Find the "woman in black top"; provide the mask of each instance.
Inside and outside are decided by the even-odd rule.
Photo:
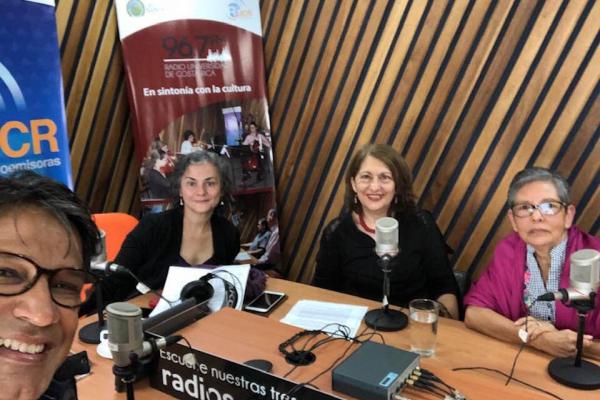
[[[218,207],[228,200],[233,182],[226,160],[211,152],[199,151],[180,157],[172,176],[175,192],[179,197],[179,206],[164,212],[145,216],[125,240],[114,262],[128,268],[144,283],[154,289],[160,289],[164,284],[170,266],[219,265],[232,264],[240,248],[240,234],[232,223],[215,212]],[[136,281],[128,275],[115,274],[107,277],[103,283],[104,304],[125,299],[135,294]],[[246,296],[256,296],[265,288],[266,276],[258,270],[251,270],[246,291]]]
[[[348,211],[332,221],[323,232],[313,284],[317,286],[379,301],[383,296],[382,289],[383,273],[378,263],[379,258],[375,252],[375,223],[379,218],[390,216],[399,221],[399,254],[391,260],[389,303],[405,307],[410,300],[417,298],[429,298],[437,300],[445,307],[453,318],[458,318],[457,286],[446,256],[445,243],[431,215],[427,212],[417,209],[412,189],[411,175],[406,161],[389,145],[374,144],[364,147],[353,157],[346,175],[346,189],[345,204]]]

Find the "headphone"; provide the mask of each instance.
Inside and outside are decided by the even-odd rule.
[[[198,279],[188,283],[181,289],[180,298],[183,300],[191,298],[195,298],[200,302],[212,299],[215,291],[214,286],[210,281],[216,279],[221,281],[224,289],[224,295],[217,309],[212,311],[216,311],[224,307],[228,307],[235,308],[238,301],[238,292],[233,284],[215,273],[207,273],[207,274]]]

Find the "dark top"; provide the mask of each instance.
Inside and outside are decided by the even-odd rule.
[[[445,243],[431,215],[424,211],[420,211],[415,215],[399,217],[399,254],[391,260],[390,287],[389,303],[405,307],[410,300],[417,298],[436,299],[445,293],[457,295],[457,288],[453,273],[446,256]],[[379,301],[383,299],[383,272],[378,263],[379,259],[375,252],[375,240],[357,228],[350,213],[346,213],[332,221],[323,232],[313,284],[320,287]]]
[[[183,265],[180,255],[183,227],[183,210],[181,206],[161,213],[146,215],[126,238],[114,262],[129,268],[140,280],[153,289],[158,290],[164,286],[169,268],[174,265]],[[237,229],[227,219],[214,214],[211,218],[211,223],[214,253],[212,257],[203,264],[210,265],[231,265],[240,249],[240,238]],[[103,285],[103,303],[107,304],[117,301],[122,301],[137,293],[135,289],[136,283],[134,279],[127,275],[113,274],[105,278]]]
[[[171,185],[168,179],[164,176],[158,171],[154,169],[149,169],[147,175],[148,185],[150,192],[151,198],[168,198],[172,197],[172,192]]]

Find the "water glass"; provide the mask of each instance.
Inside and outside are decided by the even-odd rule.
[[[435,349],[439,310],[439,304],[435,301],[427,299],[414,299],[409,304],[410,326],[410,339],[411,351],[415,352],[425,357],[430,357],[435,353]]]

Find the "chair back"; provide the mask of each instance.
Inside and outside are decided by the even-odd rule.
[[[126,237],[138,223],[138,219],[128,214],[124,213],[115,212],[113,213],[99,213],[93,214],[93,218],[98,228],[105,232],[105,241],[107,257],[107,260],[111,261],[115,259]]]

